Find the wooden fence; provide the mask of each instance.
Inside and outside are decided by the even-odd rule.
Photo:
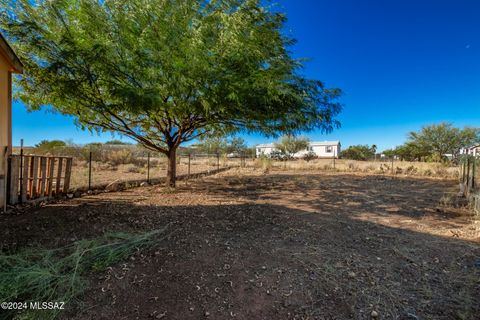
[[[466,155],[461,160],[461,176],[463,187],[463,193],[467,196],[474,193],[476,191],[478,191],[478,185],[477,180],[480,163],[480,159],[474,156]]]
[[[61,194],[68,192],[70,186],[70,182],[72,167],[72,157],[54,156],[20,155],[11,155],[8,160],[7,196],[7,200],[9,204],[36,202],[53,198]]]

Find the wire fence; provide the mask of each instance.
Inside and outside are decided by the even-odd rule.
[[[232,167],[253,167],[265,169],[296,170],[332,170],[342,172],[359,172],[395,175],[406,175],[433,176],[449,178],[462,178],[462,173],[468,176],[475,186],[476,171],[472,174],[472,163],[469,170],[462,170],[463,166],[458,166],[436,163],[414,162],[402,161],[396,158],[377,157],[366,161],[333,158],[296,159],[286,161],[262,157],[256,158],[241,152],[237,152],[229,154],[221,153],[206,153],[194,148],[183,148],[178,150],[176,160],[177,166],[176,170],[177,176],[187,179],[192,176],[202,173],[210,173],[220,169]],[[84,146],[77,146],[73,145],[51,148],[47,150],[28,148],[14,150],[17,154],[23,151],[25,156],[31,155],[61,157],[72,157],[72,171],[69,184],[70,190],[88,190],[107,185],[116,181],[132,181],[159,182],[167,176],[168,158],[159,152],[152,152],[135,145],[119,145],[91,144]]]
[[[161,153],[148,151],[140,147],[131,145],[104,145],[58,147],[47,150],[25,148],[16,150],[17,156],[21,158],[36,156],[41,157],[67,157],[72,159],[72,167],[68,191],[100,189],[114,182],[159,182],[167,176],[168,158]],[[176,171],[177,177],[188,179],[199,174],[209,174],[227,168],[244,166],[253,160],[240,153],[230,157],[226,154],[194,152],[190,150],[180,150],[176,158]]]

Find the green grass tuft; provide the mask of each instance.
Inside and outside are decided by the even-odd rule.
[[[50,302],[61,301],[65,302],[65,308],[71,309],[77,298],[86,288],[85,274],[101,271],[131,255],[142,248],[149,247],[155,243],[156,236],[165,232],[166,228],[141,234],[112,233],[90,240],[83,240],[76,242],[72,245],[58,249],[28,249],[9,255],[0,255],[0,302]],[[47,310],[41,311],[28,309],[23,311],[13,310],[1,310],[0,319],[53,319],[57,317],[61,310]]]

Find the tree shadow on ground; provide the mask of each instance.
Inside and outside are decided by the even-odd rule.
[[[237,177],[226,177],[222,184],[208,178],[201,183],[195,184],[195,189],[202,190],[225,197],[238,198],[243,198],[249,201],[258,201],[285,205],[316,213],[349,215],[351,218],[365,215],[390,218],[392,214],[414,221],[421,220],[427,217],[434,218],[436,223],[454,229],[462,227],[470,223],[471,219],[465,217],[465,210],[458,210],[451,207],[444,207],[440,205],[440,200],[446,191],[456,191],[456,184],[451,181],[427,179],[408,177],[394,177],[375,175],[352,175],[344,174],[340,175],[310,174],[306,175],[293,172],[289,174],[278,173],[269,177],[256,175]]]
[[[354,214],[317,214],[283,205],[249,203],[225,205],[146,205],[129,201],[92,200],[88,202],[57,204],[1,221],[3,231],[1,237],[4,250],[35,244],[53,247],[62,245],[78,239],[94,237],[104,232],[117,230],[134,232],[160,228],[168,224],[172,234],[151,250],[140,252],[132,259],[114,267],[105,274],[91,276],[91,289],[84,295],[85,305],[64,315],[65,319],[197,319],[205,317],[212,319],[368,319],[373,309],[385,319],[475,319],[480,313],[478,281],[480,270],[476,265],[480,256],[479,243],[443,237],[391,227],[355,218]],[[120,199],[123,193],[112,194]]]

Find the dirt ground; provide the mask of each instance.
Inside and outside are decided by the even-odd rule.
[[[49,205],[14,216],[0,216],[2,250],[9,250],[35,244],[54,247],[80,239],[97,236],[106,231],[143,231],[161,228],[168,224],[168,232],[151,251],[139,252],[127,262],[114,266],[105,273],[91,275],[91,287],[85,293],[82,306],[63,315],[67,319],[372,319],[480,319],[480,224],[464,211],[438,206],[443,193],[456,189],[454,181],[415,178],[309,172],[273,172],[266,174],[250,169],[236,169],[187,183],[181,181],[176,192],[157,186],[138,188],[116,193],[106,193]]]

